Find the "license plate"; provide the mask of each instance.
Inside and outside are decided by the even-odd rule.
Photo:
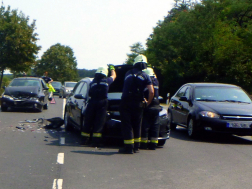
[[[252,122],[228,122],[227,125],[228,128],[252,128]]]

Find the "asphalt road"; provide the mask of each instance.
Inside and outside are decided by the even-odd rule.
[[[62,117],[63,100],[56,97],[56,104],[50,104],[49,109],[40,113],[16,111],[14,112],[0,112],[0,188],[7,189],[47,189],[51,188],[56,189],[87,189],[91,188],[116,189],[132,188],[137,189],[143,188],[148,189],[158,188],[165,189],[252,189],[252,162],[251,137],[226,136],[218,135],[205,135],[197,140],[193,140],[187,137],[185,129],[179,128],[171,133],[171,136],[163,148],[159,148],[155,151],[141,150],[140,153],[132,155],[124,155],[116,153],[120,147],[117,141],[113,141],[102,148],[83,147],[79,145],[80,137],[78,132],[64,132],[64,126],[59,130],[46,130],[35,123],[21,123],[20,121],[30,120],[40,118]],[[15,126],[26,129],[19,129]]]

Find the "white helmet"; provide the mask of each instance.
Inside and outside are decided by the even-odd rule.
[[[100,73],[106,76],[107,78],[108,72],[108,68],[104,67],[99,67],[95,73]]]
[[[147,69],[142,70],[148,75],[151,77],[154,76],[152,77],[156,77],[156,76],[153,69],[149,67],[147,67]]]
[[[137,56],[134,60],[134,64],[132,65],[135,65],[137,63],[143,63],[147,64],[147,59],[145,55],[140,54],[140,55]]]

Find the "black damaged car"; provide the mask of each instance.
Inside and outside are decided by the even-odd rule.
[[[115,80],[111,85],[109,89],[108,98],[109,103],[107,111],[107,119],[106,123],[104,127],[103,134],[104,139],[111,138],[115,138],[122,139],[121,128],[121,123],[119,110],[119,106],[121,99],[122,91],[124,80],[124,76],[128,70],[133,67],[129,65],[123,65],[121,66],[115,66],[115,70],[117,74],[117,78]],[[89,98],[88,94],[89,92],[89,85],[93,78],[84,78],[77,83],[69,97],[66,101],[64,118],[65,124],[65,129],[70,131],[73,127],[79,130],[83,127],[84,123],[85,112]],[[168,127],[168,123],[167,110],[163,109],[159,112],[160,118],[160,129],[158,141],[158,146],[163,146],[166,142],[170,135],[170,130]]]
[[[26,108],[37,110],[37,111],[42,112],[43,109],[48,109],[49,97],[48,87],[47,86],[43,79],[35,77],[20,77],[18,78],[14,78],[7,87],[3,87],[5,90],[2,95],[1,100],[1,111],[7,111],[9,107],[10,108],[17,108],[21,109]]]

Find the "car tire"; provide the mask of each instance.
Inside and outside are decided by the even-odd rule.
[[[157,146],[159,146],[160,147],[165,145],[166,141],[166,139],[161,139],[163,140],[158,140],[158,142]]]
[[[1,111],[3,112],[7,111],[8,107],[6,106],[1,106]]]
[[[72,125],[69,123],[69,116],[67,110],[65,110],[64,119],[65,130],[68,131],[72,131],[73,129]]]
[[[187,128],[188,136],[192,138],[194,138],[198,135],[198,131],[197,133],[195,126],[195,122],[191,117],[188,123]]]
[[[47,111],[48,107],[48,101],[43,107],[43,109],[46,109]]]
[[[168,122],[169,126],[168,127],[172,130],[176,130],[176,127],[177,125],[173,123],[172,115],[169,111],[168,116]]]

